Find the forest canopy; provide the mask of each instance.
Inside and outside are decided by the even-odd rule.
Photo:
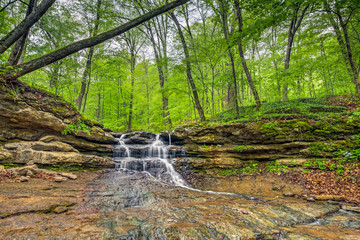
[[[241,107],[252,106],[258,111],[264,102],[286,101],[307,97],[318,97],[341,94],[354,94],[360,96],[359,72],[360,68],[360,1],[272,0],[268,1],[260,0],[247,1],[239,0],[180,0],[171,2],[147,0],[136,1],[124,0],[69,1],[65,0],[0,0],[0,77],[5,81],[16,78],[57,95],[74,104],[83,115],[117,131],[169,129],[183,123],[211,119],[215,120],[219,114],[232,109],[235,115],[241,114]]]

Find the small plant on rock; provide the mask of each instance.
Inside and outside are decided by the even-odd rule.
[[[266,166],[266,171],[270,173],[276,173],[283,174],[287,173],[287,172],[289,168],[288,166],[280,164],[277,160],[276,161],[268,163]]]
[[[62,134],[65,135],[75,133],[77,135],[81,130],[89,135],[90,135],[89,127],[81,120],[80,119],[75,123],[71,122],[63,132],[62,130]]]
[[[241,172],[244,173],[253,173],[258,172],[258,163],[251,163],[253,164],[250,164],[246,167],[241,169]]]
[[[234,146],[233,149],[238,152],[242,152],[251,148],[249,146],[237,145],[238,146]]]

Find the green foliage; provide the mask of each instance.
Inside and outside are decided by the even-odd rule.
[[[250,149],[252,147],[249,146],[237,145],[238,146],[234,146],[233,149],[238,152],[242,152]]]
[[[89,135],[90,135],[90,128],[80,119],[75,123],[71,122],[63,132],[62,130],[62,134],[64,135],[71,134],[75,133],[73,134],[77,135],[81,130]]]
[[[295,12],[300,14],[305,4],[299,4],[299,11],[295,11],[297,5],[297,1],[240,1],[244,21],[242,33],[235,27],[227,42],[224,36],[224,26],[238,26],[233,4],[225,4],[224,9],[218,1],[206,1],[198,4],[192,1],[190,9],[204,15],[195,19],[190,13],[185,39],[189,47],[189,61],[197,91],[207,119],[220,123],[237,123],[253,121],[268,121],[306,118],[315,121],[344,117],[348,119],[348,124],[356,124],[360,116],[359,110],[347,116],[347,104],[357,108],[360,103],[359,98],[349,97],[344,98],[346,104],[338,104],[340,97],[330,104],[326,97],[332,95],[351,94],[355,88],[342,53],[327,14],[305,15],[304,21],[295,35],[289,70],[283,68],[288,36],[288,29],[281,26],[288,26]],[[89,86],[81,111],[86,118],[94,120],[115,131],[125,132],[129,123],[129,112],[133,113],[132,130],[162,131],[167,130],[180,125],[199,121],[194,101],[194,97],[186,76],[180,40],[165,16],[161,16],[160,21],[156,22],[156,40],[160,58],[155,61],[154,56],[142,55],[143,49],[136,50],[135,72],[131,72],[130,59],[132,48],[125,44],[124,38],[114,38],[110,44],[101,44],[94,47],[94,54],[91,64],[91,74],[85,78]],[[114,16],[124,19],[137,17],[139,4],[130,1],[125,12],[112,1],[107,2],[98,9],[95,1],[65,1],[50,9],[40,20],[41,26],[37,24],[31,28],[32,35],[37,36],[37,41],[27,41],[25,58],[26,62],[63,47],[82,36],[87,37],[116,27],[122,22],[114,21]],[[81,51],[48,66],[42,71],[37,71],[25,76],[22,80],[60,96],[72,103],[78,98],[89,54],[89,51]],[[360,43],[357,36],[360,31],[359,14],[356,1],[343,1],[330,12],[340,12],[347,21],[353,58],[355,62],[360,58]],[[15,0],[9,7],[0,13],[0,31],[2,35],[9,32],[25,17],[26,5]],[[246,77],[241,66],[241,59],[236,50],[240,39],[243,43],[248,67],[263,105],[259,111],[255,111],[254,100]],[[234,89],[227,50],[232,50],[238,86],[239,116],[237,116],[232,100]],[[147,35],[134,28],[131,32],[135,48],[142,46],[149,47]],[[263,130],[271,135],[284,134],[284,130],[274,124],[264,123]],[[14,69],[6,64],[11,50],[0,55],[0,74]],[[315,133],[329,138],[338,128],[329,126],[319,126]],[[282,101],[282,89],[286,83],[289,87],[288,96],[290,101]],[[325,12],[323,4],[315,3],[310,9],[314,12]],[[164,83],[160,83],[158,70],[160,67],[166,79]],[[143,4],[144,10],[154,9],[156,3]],[[307,124],[297,127],[301,131],[307,131]],[[164,108],[163,103],[164,98],[168,99],[168,106]],[[99,23],[98,33],[94,31],[95,23]],[[54,109],[54,113],[61,114],[60,109]],[[69,133],[77,126],[70,126]],[[169,116],[163,111],[168,108]],[[159,39],[166,35],[168,39]],[[186,8],[181,12],[186,14]],[[221,16],[228,16],[225,20]]]
[[[329,160],[315,159],[316,160],[309,161],[304,164],[304,167],[307,168],[314,168],[322,170],[324,170],[328,169]]]
[[[241,173],[254,173],[259,171],[258,167],[258,163],[253,163],[249,164],[249,165],[245,167],[240,170]]]
[[[227,170],[221,170],[219,171],[219,175],[224,176],[230,176],[239,174],[239,170],[235,169],[230,169],[232,170],[225,169]]]
[[[8,163],[9,164],[5,164],[3,165],[5,169],[14,168],[21,167],[24,165],[20,164]]]
[[[266,164],[266,171],[270,173],[277,173],[284,174],[288,172],[289,168],[288,166],[280,164],[277,160],[276,161],[270,162]]]

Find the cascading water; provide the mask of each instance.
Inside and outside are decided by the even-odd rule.
[[[186,187],[188,186],[180,174],[175,171],[174,167],[171,163],[172,158],[183,154],[182,148],[176,147],[171,145],[171,137],[169,133],[168,144],[165,144],[161,139],[159,134],[150,137],[150,139],[146,139],[139,137],[135,140],[131,138],[128,134],[123,134],[118,140],[120,144],[114,147],[114,156],[116,164],[116,168],[120,171],[141,171],[149,173],[152,176],[160,180],[168,182],[177,186]],[[142,141],[139,145],[139,138]],[[128,144],[125,142],[131,142]]]

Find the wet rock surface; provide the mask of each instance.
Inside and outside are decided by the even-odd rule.
[[[76,180],[55,183],[39,179],[30,179],[30,182],[18,183],[0,183],[0,191],[0,239],[7,239],[241,239],[281,239],[310,239],[356,239],[360,234],[359,229],[360,215],[353,211],[339,211],[339,206],[321,202],[312,203],[297,199],[267,196],[249,196],[241,194],[216,194],[191,190],[179,187],[175,187],[161,182],[145,172],[121,171],[111,170],[100,174],[90,173],[79,173]]]

